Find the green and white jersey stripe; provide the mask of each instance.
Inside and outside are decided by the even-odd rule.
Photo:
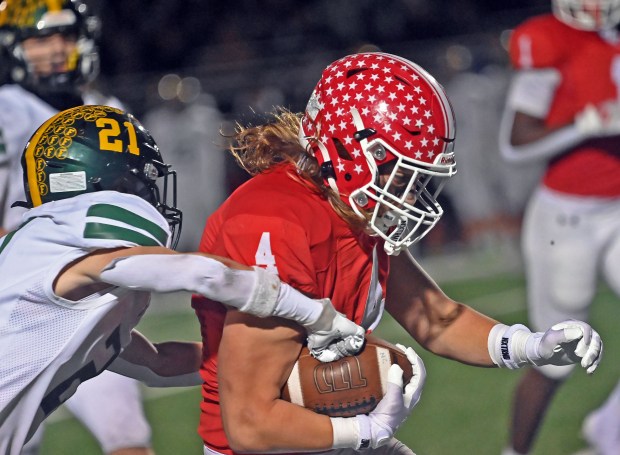
[[[86,214],[86,222],[83,235],[87,239],[103,239],[127,241],[142,246],[165,246],[168,238],[168,233],[158,225],[144,217],[119,206],[102,203],[91,205]]]

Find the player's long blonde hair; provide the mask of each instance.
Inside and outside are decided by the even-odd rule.
[[[351,226],[356,229],[365,229],[367,225],[367,220],[360,217],[345,203],[341,199],[338,194],[323,182],[316,159],[305,150],[299,143],[298,136],[302,114],[292,112],[284,108],[279,108],[271,114],[271,121],[257,126],[244,126],[237,122],[235,133],[231,136],[232,142],[230,150],[239,165],[251,175],[267,172],[275,166],[288,162],[296,165],[298,176],[292,176],[326,199],[338,214]]]

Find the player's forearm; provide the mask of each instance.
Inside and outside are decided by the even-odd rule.
[[[202,358],[202,344],[195,342],[172,341],[153,344],[138,332],[134,331],[132,335],[132,341],[122,353],[119,359],[113,363],[110,369],[118,373],[140,380],[150,386],[157,387],[196,385],[201,383],[198,373]]]
[[[239,399],[243,404],[237,412],[227,409],[225,421],[226,434],[231,447],[235,452],[270,453],[286,451],[291,452],[320,451],[332,449],[332,426],[329,417],[317,414],[304,408],[277,399],[269,409]]]
[[[237,452],[316,451],[330,449],[332,434],[329,418],[280,399],[282,389],[301,350],[302,330],[295,324],[276,318],[258,318],[236,311],[228,311],[218,352],[218,386],[224,426],[231,447]]]
[[[448,325],[437,331],[435,336],[428,339],[425,347],[435,354],[469,364],[479,366],[495,366],[488,352],[488,336],[490,331],[498,322],[480,313],[465,305],[459,305],[459,315]]]
[[[499,142],[501,154],[506,161],[517,163],[531,162],[549,159],[570,149],[582,142],[585,138],[573,124],[554,130],[548,129],[540,119],[535,119],[517,112],[505,112],[500,128],[500,138]],[[513,128],[513,124],[519,120],[520,128]]]
[[[129,362],[147,367],[160,376],[170,376],[195,372],[200,368],[202,357],[202,344],[198,342],[170,341],[158,343],[152,343],[140,333],[135,330],[132,333],[132,340],[126,349],[122,352],[121,357]]]

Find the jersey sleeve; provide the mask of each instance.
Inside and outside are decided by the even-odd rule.
[[[233,260],[246,264],[259,266],[279,275],[280,279],[308,295],[317,296],[319,292],[316,283],[316,271],[314,270],[311,249],[305,230],[300,224],[282,217],[264,216],[253,214],[241,214],[227,220],[221,228],[221,240],[225,249]]]
[[[509,51],[511,63],[516,70],[543,68],[555,68],[560,65],[566,54],[570,51],[565,26],[551,16],[544,16],[529,20],[518,27],[514,30],[510,39]]]
[[[170,232],[167,222],[159,212],[147,202],[137,197],[125,195],[113,192],[105,192],[108,197],[97,197],[93,199],[80,211],[83,215],[82,220],[77,220],[74,233],[79,247],[90,250],[108,248],[144,246],[169,246]],[[98,196],[103,193],[94,193]]]
[[[167,246],[169,232],[162,226],[142,213],[137,213],[129,208],[118,205],[100,203],[90,207],[86,214],[86,221],[83,232],[83,240],[94,247],[98,247],[103,243],[109,242],[117,246]]]

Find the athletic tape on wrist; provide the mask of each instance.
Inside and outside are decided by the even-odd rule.
[[[240,310],[260,317],[268,317],[273,315],[275,308],[277,304],[280,291],[281,283],[278,276],[270,273],[258,266],[253,267],[256,277],[256,281],[250,297],[247,302]]]
[[[493,327],[489,333],[488,342],[488,348],[489,354],[494,363],[500,367],[505,367],[509,369],[517,369],[523,366],[531,363],[528,358],[526,350],[528,338],[531,336],[531,331],[525,326],[521,324],[517,324],[510,326],[502,324],[498,324]]]
[[[331,417],[330,419],[332,426],[333,439],[332,446],[333,449],[339,449],[343,448],[352,449],[358,449],[360,445],[360,429],[358,419],[354,417],[345,418],[341,417]]]

